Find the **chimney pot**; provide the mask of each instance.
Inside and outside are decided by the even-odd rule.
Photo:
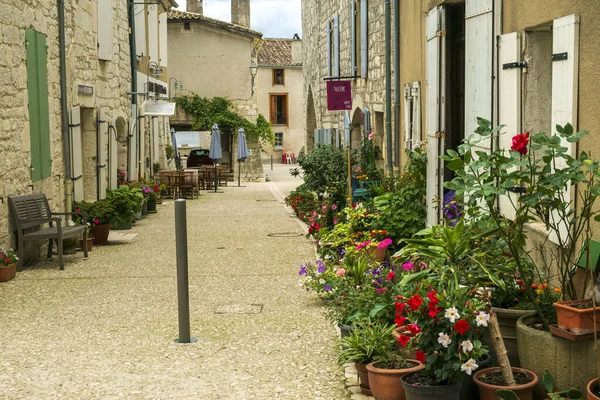
[[[188,12],[195,13],[203,15],[203,0],[187,0],[186,7],[186,11]]]
[[[242,26],[246,28],[250,28],[250,0],[231,0],[231,23]]]

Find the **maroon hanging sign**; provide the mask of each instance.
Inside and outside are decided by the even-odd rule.
[[[332,111],[335,110],[352,110],[352,104],[351,81],[327,81],[327,102],[328,110]]]

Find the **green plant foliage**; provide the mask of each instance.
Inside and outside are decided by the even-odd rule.
[[[190,97],[186,96],[177,99],[177,105],[183,108],[185,112],[193,116],[193,129],[204,130],[210,130],[213,124],[217,123],[219,127],[227,126],[231,128],[232,135],[236,135],[239,128],[243,128],[248,139],[256,140],[261,139],[269,143],[273,144],[275,140],[274,134],[271,128],[271,125],[260,113],[255,123],[249,121],[232,110],[234,106],[232,102],[228,99],[223,97],[208,98],[200,97],[197,93]]]
[[[376,361],[388,359],[393,351],[395,340],[392,335],[395,326],[391,324],[385,324],[378,321],[365,320],[355,325],[351,335],[340,340],[341,350],[337,359],[340,364],[352,362],[364,364]]]
[[[130,185],[122,185],[115,189],[107,192],[107,198],[113,206],[116,212],[115,216],[110,223],[114,226],[120,226],[135,222],[135,214],[141,211],[142,205],[144,198],[140,187],[130,187]]]
[[[103,199],[92,203],[86,202],[73,202],[73,210],[79,210],[87,213],[87,221],[96,225],[103,224],[111,224],[116,219],[117,215],[114,205],[107,199]],[[81,223],[81,217],[75,218],[76,223]]]

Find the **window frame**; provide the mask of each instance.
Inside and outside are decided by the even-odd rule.
[[[289,100],[288,93],[269,93],[269,108],[270,106],[269,120],[272,125],[288,126],[289,122]],[[278,123],[273,117],[274,97],[285,97],[285,107],[284,114],[284,123]]]
[[[281,85],[285,86],[285,69],[283,68],[273,68],[272,71],[272,84],[273,86],[277,86]],[[277,80],[277,71],[281,71],[281,83],[278,83]]]
[[[274,149],[278,150],[282,150],[283,148],[283,142],[284,132],[275,132],[274,134],[275,136]],[[278,139],[278,135],[280,135],[280,139]],[[279,140],[279,145],[278,143]]]

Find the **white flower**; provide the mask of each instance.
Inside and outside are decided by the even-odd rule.
[[[452,342],[449,336],[446,334],[442,332],[440,333],[439,334],[438,341],[443,347],[448,348],[449,344]]]
[[[468,375],[471,375],[472,371],[476,370],[478,367],[475,360],[471,358],[472,359],[467,360],[464,364],[461,365],[461,371],[465,371]]]
[[[308,282],[312,281],[313,278],[310,276],[306,276],[305,281]]]
[[[327,282],[322,278],[320,280],[319,278],[319,283],[323,285]]]
[[[476,315],[476,320],[477,326],[482,326],[487,327],[488,325],[489,318],[489,314],[486,313],[482,311],[481,310],[477,316]]]
[[[453,308],[446,309],[445,312],[445,318],[447,318],[449,319],[451,323],[455,323],[456,320],[460,318],[460,315],[455,307],[451,307]]]
[[[75,226],[75,222],[71,220],[68,221],[68,226]]]
[[[471,341],[470,340],[466,340],[461,343],[462,349],[465,354],[473,350],[473,345]]]

